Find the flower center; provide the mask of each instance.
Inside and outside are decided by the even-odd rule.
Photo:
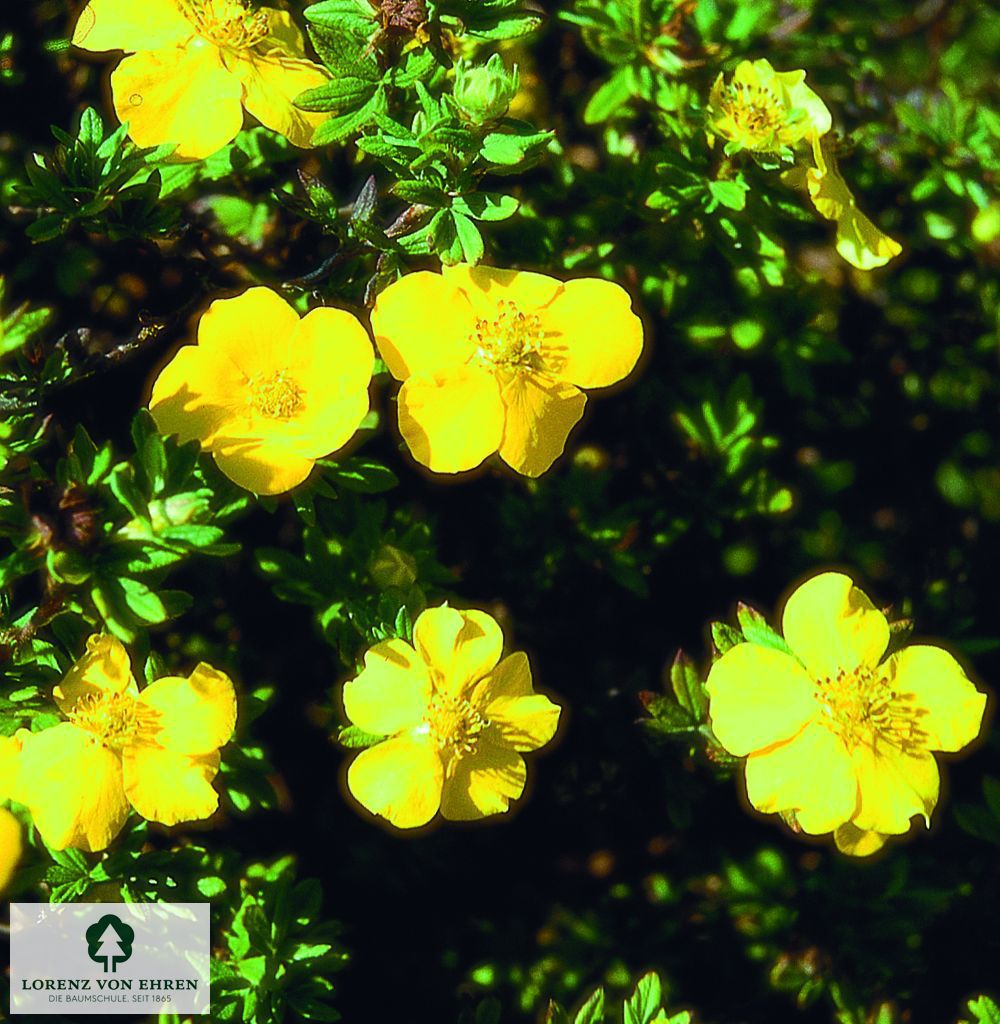
[[[729,120],[736,131],[744,136],[743,141],[749,144],[748,148],[769,148],[788,119],[787,112],[774,94],[763,85],[733,84],[729,85],[720,107],[722,118]]]
[[[436,693],[429,706],[425,722],[441,753],[451,761],[457,760],[475,751],[482,733],[491,724],[467,698],[454,698]]]
[[[269,419],[286,420],[296,415],[303,407],[302,391],[294,380],[287,375],[286,371],[278,371],[266,376],[260,375],[250,379],[248,404],[257,413]]]
[[[67,716],[71,723],[95,736],[108,749],[120,750],[134,739],[138,728],[140,715],[135,699],[127,694],[102,692],[88,694],[79,699]]]
[[[236,50],[246,50],[262,42],[268,33],[268,18],[265,10],[251,10],[243,0],[176,0],[183,14],[196,28],[199,34],[218,46]]]
[[[538,369],[541,365],[539,353],[543,336],[541,321],[538,314],[525,314],[510,300],[500,299],[494,320],[477,318],[475,330],[469,338],[474,349],[473,358],[485,367],[518,370]]]
[[[927,737],[918,720],[923,712],[915,705],[912,694],[898,692],[880,668],[859,667],[853,671],[840,670],[836,676],[818,680],[814,693],[827,723],[843,740],[850,750],[861,745],[875,746],[877,741],[886,743],[901,750],[913,750],[922,748]]]

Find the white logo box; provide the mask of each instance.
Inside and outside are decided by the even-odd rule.
[[[11,1014],[111,1015],[172,1013],[205,1015],[210,1009],[210,908],[208,903],[160,903],[138,904],[114,903],[12,903],[10,944]]]

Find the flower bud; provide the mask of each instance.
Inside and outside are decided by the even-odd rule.
[[[456,66],[456,77],[454,89],[454,100],[461,113],[471,121],[478,123],[488,122],[503,117],[519,88],[519,75],[516,65],[508,72],[500,55],[494,53],[485,65],[471,66],[461,63]]]

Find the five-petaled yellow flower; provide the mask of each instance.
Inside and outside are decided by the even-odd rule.
[[[130,137],[142,147],[176,143],[175,157],[203,159],[231,141],[242,128],[244,107],[265,126],[280,133],[296,146],[310,146],[314,129],[328,115],[307,113],[293,105],[294,96],[325,83],[330,75],[306,57],[302,35],[287,12],[271,8],[253,9],[241,0],[90,0],[79,19],[71,42],[90,51],[124,50],[130,52],[110,75],[114,104],[120,120],[128,122]]]
[[[823,573],[802,584],[786,602],[782,622],[784,638],[792,654],[746,641],[730,649],[713,665],[707,682],[712,727],[720,743],[735,756],[746,757],[746,785],[750,803],[760,811],[793,817],[801,831],[813,834],[833,833],[838,848],[854,855],[868,855],[881,847],[889,836],[907,833],[914,814],[928,822],[939,796],[939,770],[932,751],[956,752],[976,738],[980,729],[986,701],[950,654],[935,646],[911,645],[884,659],[890,635],[887,619],[845,574]]]
[[[163,677],[139,691],[124,647],[110,635],[93,635],[87,642],[87,649],[54,690],[54,698],[67,721],[36,733],[18,732],[22,744],[13,796],[26,805],[43,840],[54,849],[72,847],[95,852],[106,848],[121,830],[132,807],[149,820],[169,825],[209,817],[218,807],[218,796],[212,785],[220,764],[219,749],[231,739],[236,721],[236,700],[233,684],[225,674],[201,662],[188,678]]]
[[[277,494],[295,487],[309,475],[316,460],[342,447],[352,437],[370,408],[368,389],[374,365],[374,353],[366,330],[353,315],[335,308],[316,308],[301,318],[289,304],[269,288],[255,287],[234,298],[214,301],[199,322],[197,345],[182,347],[154,381],[149,408],[161,432],[178,434],[182,441],[198,440],[228,477],[241,486],[258,494]]]
[[[708,125],[712,133],[726,140],[732,150],[745,150],[761,153],[781,153],[806,140],[826,134],[832,127],[831,114],[819,96],[805,84],[806,72],[802,69],[786,72],[777,72],[765,58],[754,61],[741,61],[727,84],[721,72],[713,84],[708,105]]]
[[[503,637],[498,623],[485,612],[441,607],[425,610],[415,622],[412,645],[396,638],[379,643],[366,652],[363,672],[344,686],[343,698],[347,716],[360,730],[389,737],[359,754],[348,768],[348,787],[359,803],[402,829],[426,825],[438,812],[451,821],[473,819],[508,811],[509,802],[523,794],[527,770],[520,752],[534,750],[546,744],[556,732],[561,708],[533,690],[528,658],[520,651],[501,659]]]
[[[598,279],[561,280],[535,273],[462,265],[444,268],[442,273],[416,272],[399,279],[379,296],[372,314],[372,325],[380,351],[392,375],[404,382],[398,397],[398,419],[403,437],[417,461],[437,472],[452,473],[473,469],[494,452],[519,473],[535,478],[545,472],[564,449],[569,432],[582,416],[587,399],[581,388],[602,388],[622,380],[633,368],[642,350],[643,330],[627,292],[616,284]]]
[[[11,812],[4,808],[0,808],[0,893],[6,888],[10,881],[22,853],[23,846],[22,833],[20,824]],[[15,788],[17,767],[21,745],[19,740],[13,737],[0,737],[0,801],[11,799]]]

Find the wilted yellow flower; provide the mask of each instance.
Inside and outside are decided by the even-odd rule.
[[[218,796],[212,785],[220,764],[219,749],[232,737],[236,719],[236,700],[232,681],[223,673],[201,662],[187,678],[164,676],[140,691],[131,672],[128,655],[121,643],[111,636],[94,635],[87,642],[87,649],[54,690],[54,699],[68,721],[36,733],[18,732],[23,747],[19,757],[14,799],[28,806],[41,837],[54,849],[73,847],[94,852],[108,846],[124,825],[131,806],[149,820],[169,825],[209,817],[218,807]]]
[[[119,119],[129,122],[129,136],[141,147],[177,143],[176,156],[194,159],[206,157],[231,141],[242,128],[244,107],[265,126],[280,133],[296,146],[310,146],[315,127],[329,115],[308,113],[294,106],[293,98],[308,89],[323,85],[330,77],[324,69],[306,58],[303,37],[287,12],[271,8],[254,9],[242,0],[91,0],[80,15],[71,42],[90,51],[124,50],[133,54],[122,60],[111,76],[112,97]]]
[[[792,148],[801,141],[826,134],[832,127],[831,114],[819,96],[805,84],[806,72],[802,69],[786,72],[777,72],[765,58],[754,61],[741,61],[727,84],[722,73],[716,79],[711,90],[707,112],[707,124],[712,133],[727,140],[731,149],[765,153],[780,153]]]
[[[366,330],[354,316],[340,309],[317,307],[301,319],[289,304],[269,288],[255,287],[232,299],[215,300],[199,321],[197,345],[182,347],[160,373],[153,386],[149,408],[161,432],[177,434],[182,441],[198,440],[230,479],[257,494],[279,494],[301,483],[309,474],[316,460],[346,445],[369,410],[368,389],[374,365],[374,353]]]
[[[462,265],[444,268],[443,273],[415,272],[396,281],[379,296],[371,318],[379,349],[393,375],[404,382],[398,397],[399,427],[415,459],[436,472],[453,473],[474,468],[495,451],[514,470],[534,478],[545,472],[564,449],[569,432],[582,416],[587,399],[581,388],[603,388],[627,377],[642,351],[643,324],[631,310],[631,298],[619,285],[599,279],[560,280],[534,273]]]
[[[425,610],[414,624],[413,645],[397,639],[380,642],[366,652],[363,672],[343,687],[346,716],[363,731],[388,737],[357,756],[348,770],[348,787],[359,803],[402,829],[425,825],[439,812],[450,820],[474,819],[507,811],[511,800],[518,798],[525,787],[526,765],[519,752],[535,750],[551,740],[556,730],[561,709],[544,695],[534,693],[528,659],[521,651],[500,660],[504,640],[498,623],[486,613],[442,607]]]
[[[866,856],[881,847],[888,836],[906,833],[915,814],[928,821],[939,796],[939,771],[932,751],[958,751],[977,737],[987,702],[952,656],[938,646],[911,645],[882,660],[891,636],[886,618],[845,574],[823,573],[807,581],[792,594],[784,607],[782,627],[790,653],[750,642],[737,644],[714,663],[707,682],[712,727],[720,743],[734,756],[745,757],[748,800],[760,811],[792,816],[801,830],[814,835],[833,831],[837,846],[847,853]]]
[[[867,270],[883,266],[902,251],[900,244],[884,233],[863,213],[857,209],[855,198],[840,173],[832,149],[825,140],[815,139],[812,144],[816,167],[807,170],[806,183],[809,195],[817,211],[824,217],[836,223],[836,248],[843,258],[858,269]]]
[[[7,887],[22,853],[23,847],[22,833],[20,824],[11,812],[0,807],[0,893]],[[0,801],[11,799],[14,791],[18,762],[21,746],[20,741],[13,737],[0,737]]]

